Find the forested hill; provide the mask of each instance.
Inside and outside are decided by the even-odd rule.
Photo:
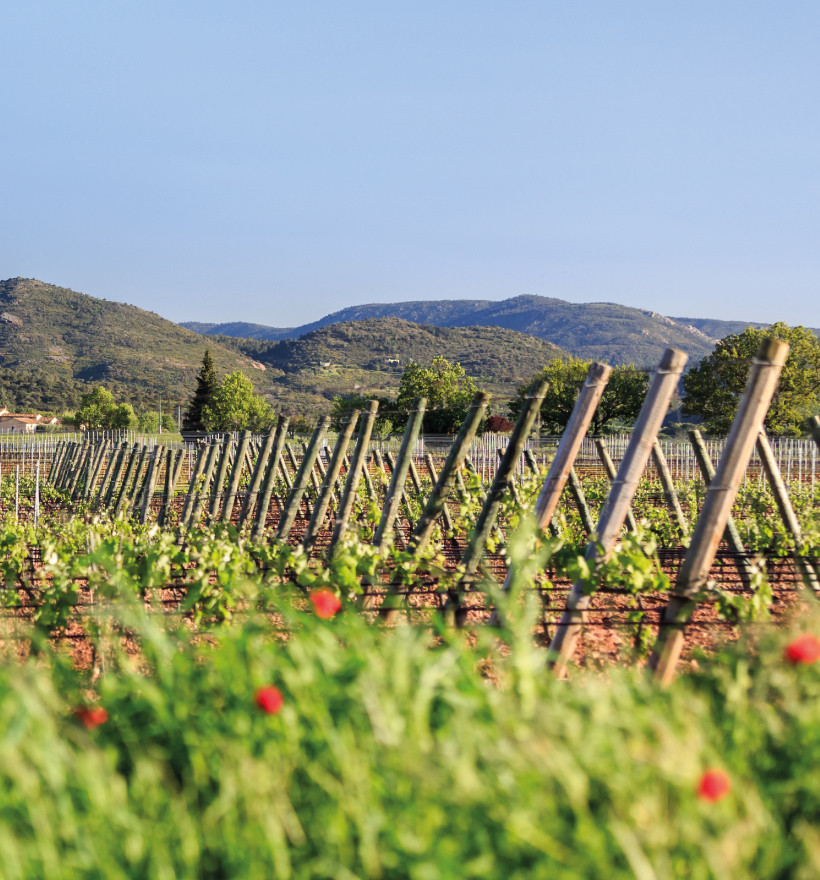
[[[711,352],[715,339],[694,326],[654,313],[610,303],[579,304],[541,296],[520,296],[499,302],[482,300],[447,300],[354,306],[328,315],[315,322],[295,328],[273,328],[255,324],[211,324],[192,322],[184,325],[198,332],[277,340],[300,336],[307,332],[336,323],[372,318],[395,317],[414,322],[444,327],[497,326],[545,339],[579,357],[601,360],[612,364],[629,363],[651,367],[657,362],[664,348],[671,345],[687,351],[693,361]]]
[[[509,330],[494,328],[439,328],[388,318],[333,325],[281,343],[200,335],[135,306],[106,301],[35,280],[18,278],[0,282],[0,405],[17,410],[42,410],[60,413],[77,408],[79,396],[102,383],[120,400],[130,402],[140,409],[156,409],[160,395],[166,408],[189,401],[205,350],[210,349],[219,376],[241,369],[280,412],[308,415],[329,411],[334,395],[356,391],[394,394],[404,366],[412,360],[428,365],[437,354],[460,363],[479,386],[493,391],[496,396],[508,397],[548,361],[565,353],[549,342]]]
[[[32,279],[15,278],[0,282],[0,404],[11,409],[39,409],[59,412],[76,407],[81,394],[102,383],[119,398],[154,410],[161,394],[167,406],[188,401],[206,348],[210,349],[219,374],[240,369],[249,375],[261,391],[270,389],[265,370],[234,348],[227,348],[214,339],[205,338],[155,314],[129,305],[107,301]]]
[[[551,359],[568,355],[551,343],[519,332],[493,327],[447,328],[418,324],[395,318],[381,318],[335,324],[307,333],[301,338],[272,342],[260,340],[218,337],[220,342],[262,363],[267,367],[276,386],[276,396],[294,411],[308,411],[311,406],[327,407],[334,396],[354,391],[394,396],[404,367],[412,360],[427,366],[437,354],[460,364],[479,386],[493,392],[496,398],[511,399],[519,385],[528,380]]]

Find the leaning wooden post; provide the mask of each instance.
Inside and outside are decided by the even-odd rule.
[[[101,507],[104,498],[105,492],[110,480],[113,475],[118,455],[118,447],[112,443],[108,458],[107,465],[98,489],[93,500],[95,500],[97,508]]]
[[[257,508],[254,526],[251,536],[253,540],[260,541],[264,533],[268,512],[280,462],[289,423],[289,417],[280,416],[276,435],[271,449]]]
[[[128,490],[139,460],[139,448],[136,444],[127,452],[128,456],[127,465],[122,480],[114,509],[114,517],[118,516],[123,510],[128,499]]]
[[[249,431],[243,431],[240,435],[238,446],[235,453],[233,467],[221,514],[221,522],[229,523],[232,517],[236,499],[245,463],[251,435]],[[222,483],[220,480],[219,489],[221,490]],[[224,481],[224,471],[221,477]],[[214,511],[211,516],[216,516]]]
[[[67,441],[60,441],[57,446],[52,456],[47,480],[54,485],[56,476],[59,474],[61,464],[68,445]]]
[[[70,482],[69,487],[71,491],[71,500],[76,501],[81,493],[81,484],[80,482],[84,475],[93,448],[90,442],[84,445]]]
[[[188,525],[194,528],[199,522],[205,500],[208,494],[212,480],[220,447],[218,440],[213,440],[210,447],[203,472],[203,478],[200,486],[196,487],[195,492],[194,501]]]
[[[348,445],[360,413],[358,409],[350,410],[347,420],[339,434],[325,476],[321,494],[315,506],[304,537],[302,544],[306,550],[310,550],[324,524],[333,492],[333,487],[339,475]]]
[[[432,486],[438,481],[438,475],[431,452],[425,453],[425,460],[431,479]],[[442,504],[442,514],[445,530],[451,533],[455,530],[452,516],[446,503]],[[411,462],[411,472],[414,469]]]
[[[816,444],[820,449],[820,416],[815,415],[808,420],[809,429]]]
[[[97,484],[101,474],[108,449],[108,441],[101,441],[99,451],[94,460],[90,472],[89,480],[84,491],[84,500],[91,501],[96,490]]]
[[[167,523],[171,512],[173,508],[173,502],[179,470],[177,464],[178,460],[185,456],[184,450],[175,450],[168,449],[166,454],[164,488],[162,504],[158,517],[158,523],[161,528]]]
[[[188,489],[183,504],[179,522],[179,526],[182,530],[186,529],[190,520],[192,510],[194,505],[196,492],[198,488],[198,482],[204,470],[209,452],[209,446],[203,445],[200,450],[195,462],[193,470],[190,476]]]
[[[613,483],[616,478],[616,469],[610,455],[606,444],[603,438],[596,438],[594,443],[600,459],[610,483]],[[625,522],[627,530],[633,533],[637,531],[637,524],[630,506],[627,510]]]
[[[619,537],[628,511],[655,440],[687,359],[687,354],[669,347],[663,354],[659,367],[652,380],[643,405],[596,528],[596,539],[588,544],[585,557],[594,566],[609,558]],[[579,579],[573,586],[568,597],[566,607],[549,648],[548,662],[559,675],[563,675],[581,631],[592,596],[584,579]]]
[[[161,464],[161,458],[164,447],[156,444],[150,458],[144,486],[139,521],[143,524],[147,523]]]
[[[484,416],[490,397],[487,392],[478,392],[475,396],[429,497],[426,506],[413,531],[408,547],[412,551],[419,552],[424,549],[432,534],[436,521],[439,517],[455,482],[457,472],[463,464],[479,425]]]
[[[382,513],[373,538],[373,545],[381,551],[385,550],[391,542],[394,524],[397,516],[414,448],[421,430],[427,402],[426,398],[420,397],[415,400],[409,416],[396,461],[386,492]],[[381,454],[377,451],[374,456],[383,474],[383,466],[379,461]]]
[[[745,547],[733,519],[729,513],[726,524],[725,539],[736,556],[738,572],[742,582],[747,589],[752,589],[754,572]],[[688,432],[698,466],[705,484],[708,488],[715,476],[715,469],[699,430],[695,429]]]
[[[536,526],[544,532],[554,518],[562,492],[568,480],[588,534],[592,534],[594,528],[585,499],[573,467],[580,448],[609,379],[612,368],[605,364],[595,362],[590,365],[585,382],[580,391],[568,422],[537,499],[535,507]],[[503,585],[508,589],[514,575],[512,567]],[[576,488],[580,490],[579,494],[575,493]]]
[[[239,526],[241,529],[253,513],[260,487],[264,478],[270,455],[278,429],[277,426],[271,426],[259,451],[252,473],[250,484],[244,498],[239,517]]]
[[[327,432],[330,422],[329,416],[323,416],[319,421],[304,454],[301,464],[294,478],[293,485],[284,508],[276,534],[277,539],[285,541],[289,534],[308,484],[322,442]]]
[[[360,421],[359,432],[351,463],[348,469],[334,528],[328,550],[328,557],[332,554],[335,548],[347,530],[349,521],[361,476],[366,466],[366,459],[371,436],[378,409],[378,401],[372,399],[368,405],[368,409],[363,413]]]
[[[126,498],[125,511],[126,515],[129,515],[132,509],[136,506],[143,487],[142,478],[144,469],[149,452],[148,445],[143,445],[140,452],[137,466],[135,470],[133,482]]]
[[[71,471],[73,463],[77,455],[77,451],[80,447],[79,443],[75,441],[71,441],[62,463],[60,472],[55,481],[55,486],[59,489],[64,491],[66,489],[68,476]]]
[[[207,512],[208,520],[215,523],[220,509],[220,503],[223,498],[223,490],[233,450],[233,438],[229,433],[224,440],[221,453],[212,484]],[[238,449],[237,454],[234,458],[234,474],[237,470],[236,465],[238,462],[240,474],[244,461],[244,453],[240,457]],[[222,505],[224,511],[226,504]],[[224,500],[227,502],[227,495]],[[223,516],[222,521],[225,521]]]
[[[756,442],[757,450],[765,473],[772,490],[778,510],[784,525],[794,541],[793,560],[796,569],[807,586],[816,592],[820,591],[820,582],[812,563],[800,553],[800,547],[803,541],[802,530],[791,503],[789,495],[765,431],[761,431]]]
[[[111,506],[114,502],[128,456],[129,447],[127,441],[123,441],[118,450],[115,463],[104,498],[101,494],[100,506],[107,508]]]
[[[706,585],[718,546],[725,532],[730,512],[759,434],[789,350],[786,341],[771,338],[763,341],[751,368],[746,386],[713,479],[710,484],[683,563],[678,572],[673,593],[662,615],[658,639],[648,665],[654,670],[657,679],[666,685],[672,679],[684,643],[684,628],[697,604],[697,598]]]
[[[533,426],[549,386],[548,382],[541,380],[526,398],[502,459],[497,469],[495,477],[487,494],[461,561],[464,571],[455,589],[448,597],[448,605],[458,614],[461,603],[461,595],[473,580],[485,549],[486,543],[495,524],[505,493],[509,490],[514,471]]]
[[[660,479],[666,503],[674,518],[683,537],[688,536],[689,526],[681,506],[674,484],[671,473],[660,443],[656,438],[652,451],[652,457]]]

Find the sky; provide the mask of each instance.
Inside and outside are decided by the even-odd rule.
[[[0,7],[0,159],[3,168],[0,225],[0,277],[30,277],[154,311],[172,320],[241,321],[292,327],[352,304],[443,298],[500,299],[534,293],[579,302],[614,302],[677,316],[820,325],[820,3],[700,0],[684,3],[546,0],[527,2],[416,0],[412,3],[243,0],[236,2],[29,1]]]

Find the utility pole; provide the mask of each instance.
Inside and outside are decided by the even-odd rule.
[[[158,432],[161,436],[162,430],[162,410],[161,395],[159,399],[158,422]]]

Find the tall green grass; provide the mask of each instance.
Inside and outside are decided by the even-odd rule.
[[[348,608],[329,621],[283,601],[275,610],[281,630],[272,629],[270,616],[251,617],[200,639],[162,627],[132,609],[119,614],[135,635],[128,651],[113,636],[103,640],[105,672],[96,680],[47,647],[28,662],[0,666],[0,878],[416,878],[641,878],[816,878],[820,873],[820,672],[819,664],[790,665],[782,652],[793,633],[767,631],[760,641],[713,658],[663,692],[638,669],[575,675],[571,682],[556,682],[543,670],[544,652],[531,643],[532,608],[511,617],[511,629],[468,636],[405,626],[385,631]],[[728,772],[732,791],[717,803],[698,798],[697,783],[707,767]],[[257,689],[271,684],[284,694],[282,711],[267,715],[254,704]],[[73,712],[80,705],[104,706],[109,720],[88,730]],[[794,631],[818,631],[818,621],[806,614]]]

